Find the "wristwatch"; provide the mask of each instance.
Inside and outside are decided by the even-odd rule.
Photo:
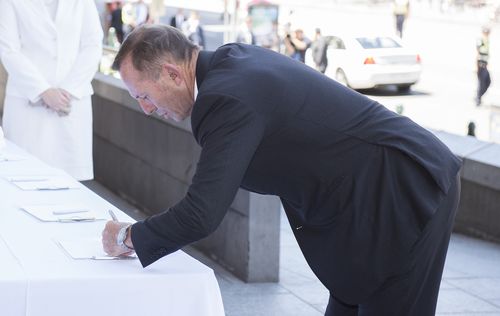
[[[128,251],[133,250],[134,250],[134,248],[128,247],[125,243],[125,241],[128,236],[132,225],[126,225],[128,226],[123,226],[119,231],[117,235],[116,241],[118,246],[119,246],[123,249]]]

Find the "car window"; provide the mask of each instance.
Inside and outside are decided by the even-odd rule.
[[[389,37],[376,37],[370,38],[366,37],[362,37],[360,38],[356,38],[356,40],[360,43],[362,47],[366,49],[387,48],[396,48],[401,47],[401,45],[393,39]]]

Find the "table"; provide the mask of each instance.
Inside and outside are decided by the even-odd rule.
[[[0,149],[0,153],[27,157],[19,161],[0,162],[0,315],[19,316],[47,316],[132,315],[213,316],[224,315],[224,311],[219,286],[212,270],[180,250],[143,269],[138,260],[75,260],[68,256],[54,241],[63,238],[100,238],[105,221],[69,223],[42,222],[18,208],[22,204],[76,203],[83,204],[104,215],[108,209],[113,209],[120,221],[135,221],[78,182],[79,189],[44,191],[23,191],[9,182],[5,177],[12,176],[59,175],[68,176],[62,171],[48,166],[7,141],[6,147]]]

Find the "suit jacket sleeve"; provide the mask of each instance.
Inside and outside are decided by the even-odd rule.
[[[132,242],[142,265],[147,266],[162,257],[179,249],[184,246],[207,236],[217,228],[234,198],[253,155],[261,140],[264,130],[262,121],[258,114],[250,107],[233,98],[213,96],[205,96],[200,103],[198,96],[197,105],[210,108],[193,128],[193,133],[202,147],[201,154],[194,177],[186,195],[181,201],[167,211],[134,224],[131,231]]]

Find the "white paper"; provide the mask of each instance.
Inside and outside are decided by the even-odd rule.
[[[106,217],[97,213],[89,208],[82,205],[49,204],[45,204],[43,205],[22,205],[20,208],[40,220],[46,222],[77,222],[88,221],[105,220]]]
[[[59,176],[20,176],[16,177],[8,177],[7,180],[21,189],[30,191],[35,190],[54,190],[75,189],[79,188],[78,182],[67,177]]]
[[[76,259],[108,260],[136,259],[138,257],[134,254],[131,256],[121,256],[117,257],[109,256],[104,252],[101,239],[84,239],[62,240],[56,240],[55,241],[71,258]]]

